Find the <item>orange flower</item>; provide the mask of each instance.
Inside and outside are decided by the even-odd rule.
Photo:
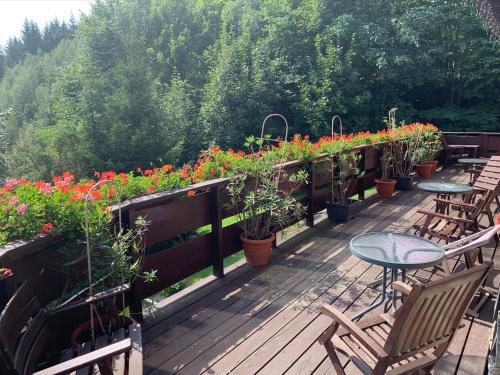
[[[195,192],[192,190],[191,190],[187,192],[187,196],[191,197],[195,196]]]
[[[40,234],[46,234],[50,232],[53,228],[53,224],[49,222],[42,224],[42,227],[40,229]]]
[[[148,189],[150,191],[155,191],[155,187],[153,186],[149,186]]]

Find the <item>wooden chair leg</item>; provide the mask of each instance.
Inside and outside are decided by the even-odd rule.
[[[342,367],[342,366],[339,358],[331,341],[332,340],[328,340],[328,341],[324,343],[324,345],[327,351],[329,357],[332,362],[333,366],[335,370],[338,375],[347,375]]]

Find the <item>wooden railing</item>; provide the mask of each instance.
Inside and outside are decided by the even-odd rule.
[[[499,152],[500,152],[500,132],[491,132],[487,133],[481,132],[444,132],[443,134],[449,144],[480,145],[478,156],[484,157],[488,157]]]
[[[138,216],[147,217],[150,222],[146,236],[146,248],[156,250],[145,257],[143,263],[143,270],[157,270],[157,282],[146,283],[139,279],[133,284],[129,300],[133,313],[140,313],[142,300],[189,276],[208,267],[212,267],[214,276],[220,277],[224,275],[223,259],[241,250],[241,244],[239,237],[241,230],[239,223],[233,223],[226,226],[222,225],[225,219],[232,217],[235,213],[226,209],[229,198],[225,187],[229,179],[224,178],[194,185],[171,192],[158,193],[130,200],[122,206],[122,213],[125,220],[131,227]],[[293,161],[285,163],[283,169],[289,174],[304,168],[308,171],[308,183],[300,187],[296,192],[302,203],[308,207],[304,218],[308,226],[314,226],[314,214],[326,208],[326,202],[330,200],[329,173],[330,160],[326,155],[322,155],[311,161]],[[350,197],[357,195],[359,200],[363,200],[365,190],[375,185],[374,180],[379,174],[379,147],[374,145],[357,147],[355,151],[361,154],[360,169],[364,171],[363,177],[359,178],[350,193]],[[204,227],[211,228],[208,232],[182,242],[174,246],[170,246],[169,240]],[[197,192],[194,197],[186,198],[188,191]],[[285,180],[280,189],[286,190],[290,188]]]
[[[235,214],[227,210],[225,204],[229,198],[225,188],[229,179],[223,178],[192,185],[186,188],[168,192],[157,193],[129,200],[123,203],[122,210],[124,221],[131,228],[137,216],[145,216],[151,223],[146,234],[147,254],[144,259],[143,270],[157,269],[157,281],[146,283],[139,278],[133,283],[128,299],[132,313],[141,314],[142,300],[210,266],[215,276],[220,277],[224,275],[223,260],[227,257],[241,250],[239,236],[241,229],[237,222],[224,225],[224,221]],[[41,269],[57,267],[57,249],[66,244],[63,238],[45,238],[26,243],[12,244],[0,248],[0,260],[3,266],[12,267],[17,284]],[[322,155],[311,161],[292,161],[285,164],[284,168],[289,174],[304,167],[308,172],[308,183],[300,187],[298,191],[301,201],[308,207],[304,218],[308,226],[314,226],[314,214],[324,209],[330,197],[329,180],[329,160],[326,155]],[[360,168],[364,173],[363,177],[359,178],[350,195],[357,195],[359,200],[364,200],[365,190],[374,186],[374,180],[380,175],[380,145],[358,146],[355,151],[361,154]],[[480,144],[479,156],[488,156],[500,151],[500,133],[444,133],[449,144]],[[188,191],[195,191],[196,195],[192,198],[187,196]],[[182,241],[174,242],[178,237],[184,237]],[[288,189],[285,182],[281,189]],[[193,232],[192,236],[185,235]]]

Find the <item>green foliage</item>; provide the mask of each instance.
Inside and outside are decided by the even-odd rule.
[[[230,198],[226,207],[237,214],[238,220],[242,223],[245,237],[249,239],[258,240],[269,238],[270,234],[289,225],[292,220],[301,218],[306,208],[293,197],[294,192],[307,181],[307,173],[302,170],[288,176],[282,169],[282,164],[285,160],[282,152],[270,152],[262,154],[264,139],[249,137],[246,141],[246,145],[251,151],[252,162],[231,179],[226,188]],[[281,189],[279,184],[288,182],[292,186],[288,189]]]
[[[319,0],[303,1],[281,0],[108,0],[95,2],[91,12],[77,25],[52,22],[42,31],[27,21],[21,39],[11,39],[0,56],[0,75],[5,68],[0,86],[0,112],[12,107],[15,113],[6,130],[8,174],[13,177],[47,177],[71,167],[81,176],[89,175],[94,169],[126,170],[166,163],[181,165],[193,161],[198,152],[212,145],[240,148],[247,134],[257,134],[262,117],[271,112],[283,113],[289,121],[291,131],[321,137],[326,133],[333,113],[342,115],[345,132],[380,129],[383,125],[381,120],[389,108],[398,106],[400,118],[408,122],[415,120],[431,121],[445,130],[497,131],[500,105],[500,50],[483,25],[470,0],[376,0]]]

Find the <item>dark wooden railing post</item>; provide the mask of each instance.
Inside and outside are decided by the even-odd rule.
[[[487,157],[489,156],[488,149],[488,134],[486,133],[480,133],[480,147],[478,155],[475,156],[478,157]]]
[[[306,221],[306,225],[310,227],[314,226],[314,205],[315,179],[315,172],[314,168],[315,164],[314,161],[308,162],[308,174],[307,197],[307,204]]]
[[[211,215],[212,237],[212,253],[213,271],[213,275],[217,277],[224,277],[224,270],[222,248],[222,211],[221,192],[222,186],[219,184],[210,188],[210,209]]]
[[[358,179],[358,200],[364,200],[365,198],[365,189],[366,183],[365,185],[366,171],[366,151],[368,146],[366,146],[361,149],[361,153],[360,168],[363,174],[362,178]]]

